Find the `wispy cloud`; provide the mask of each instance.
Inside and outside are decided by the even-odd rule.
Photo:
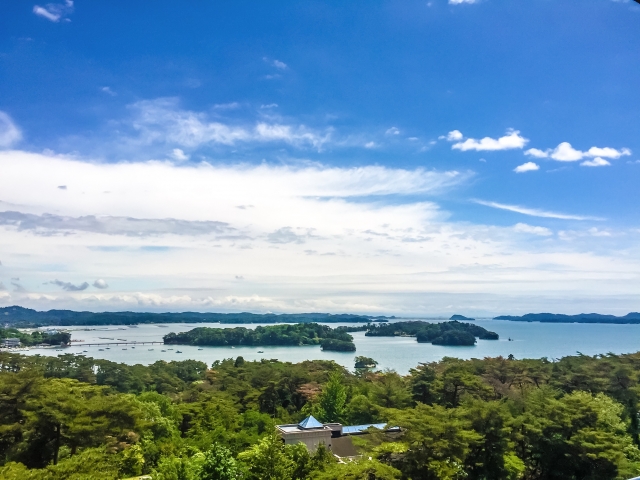
[[[102,92],[114,97],[117,96],[117,93],[110,88],[109,86],[104,86],[99,89],[102,91]]]
[[[508,130],[504,136],[497,138],[485,137],[481,139],[468,138],[463,141],[464,137],[460,131],[454,130],[447,135],[446,139],[449,141],[457,141],[452,145],[452,149],[463,151],[495,151],[515,149],[520,149],[524,147],[529,140],[521,136],[519,131],[515,130]]]
[[[544,218],[550,218],[568,220],[577,220],[581,221],[588,220],[602,220],[602,218],[587,216],[566,214],[519,206],[504,204],[496,202],[474,199],[473,202],[484,206],[513,212],[529,216]]]
[[[13,227],[20,231],[29,231],[43,235],[68,232],[88,232],[107,235],[118,235],[134,237],[172,234],[173,235],[207,235],[229,233],[233,230],[224,222],[208,221],[192,221],[173,219],[146,219],[112,216],[98,216],[90,215],[77,217],[48,214],[37,215],[12,211],[2,211],[0,215],[0,225]]]
[[[63,3],[50,3],[43,7],[38,5],[33,6],[33,13],[50,21],[56,23],[61,20],[70,21],[67,17],[73,12],[74,2],[71,0],[67,0]]]
[[[4,112],[0,111],[0,148],[7,148],[12,146],[19,142],[22,138],[22,134],[19,128],[15,124],[9,115]]]
[[[253,125],[225,123],[217,120],[210,120],[205,113],[181,109],[177,98],[161,98],[161,99],[141,101],[129,106],[134,115],[132,122],[133,129],[139,133],[139,141],[145,144],[160,143],[167,143],[189,148],[196,148],[203,145],[212,144],[231,146],[240,143],[247,144],[251,143],[282,142],[299,148],[308,147],[319,149],[331,140],[332,129],[321,131],[309,128],[302,124],[294,125],[273,122],[259,121]]]
[[[477,3],[480,1],[478,0],[449,0],[449,4],[457,5],[464,4],[472,4]]]
[[[73,292],[86,290],[89,286],[89,283],[85,282],[78,285],[75,285],[69,282],[64,282],[56,279],[48,283],[61,287],[63,290]]]
[[[549,229],[545,227],[538,226],[534,226],[524,223],[518,223],[513,227],[516,232],[536,235],[541,236],[550,236],[554,233]]]

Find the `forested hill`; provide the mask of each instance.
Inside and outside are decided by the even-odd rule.
[[[636,312],[631,312],[624,316],[605,315],[595,313],[572,315],[545,313],[532,313],[521,316],[514,316],[506,315],[495,317],[494,320],[522,321],[527,322],[560,323],[598,323],[621,324],[640,324],[640,313]]]
[[[334,323],[343,322],[366,323],[373,321],[385,322],[387,317],[373,317],[364,315],[319,313],[281,314],[227,313],[203,313],[193,312],[171,313],[110,312],[80,312],[69,310],[60,310],[38,311],[18,306],[0,308],[0,323],[23,327],[36,326],[108,325],[126,325],[156,323],[203,323],[207,322],[234,323],[309,323],[313,322]]]

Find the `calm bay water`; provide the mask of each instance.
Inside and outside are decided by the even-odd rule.
[[[221,324],[153,324],[133,326],[64,327],[72,332],[72,340],[84,340],[60,351],[53,349],[33,349],[23,354],[59,355],[66,353],[78,354],[130,364],[149,364],[159,360],[174,360],[193,359],[205,362],[209,365],[214,361],[242,355],[246,360],[275,359],[296,363],[301,361],[318,359],[333,360],[349,369],[353,368],[355,355],[361,355],[371,357],[378,361],[381,369],[389,368],[404,374],[419,363],[435,361],[447,356],[465,359],[513,355],[517,358],[547,358],[554,359],[580,352],[587,355],[614,353],[632,353],[640,350],[640,325],[563,324],[532,323],[489,320],[478,320],[473,322],[500,335],[500,341],[479,340],[475,347],[451,347],[417,343],[415,338],[385,337],[365,337],[364,332],[352,333],[358,352],[323,352],[319,346],[289,347],[207,347],[150,345],[104,347],[82,345],[91,342],[111,342],[117,339],[129,341],[162,341],[162,337],[170,332],[183,332],[198,327],[230,328],[240,326],[254,329],[258,324],[249,325]],[[333,327],[352,324],[329,324]]]

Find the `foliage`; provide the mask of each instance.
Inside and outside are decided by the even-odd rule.
[[[13,480],[112,479],[148,473],[158,480],[199,480],[211,478],[361,479],[468,480],[620,480],[640,474],[640,451],[638,447],[638,400],[640,392],[640,354],[567,357],[558,361],[497,358],[465,360],[449,358],[415,367],[406,377],[390,371],[352,373],[330,361],[310,361],[294,364],[272,360],[246,361],[240,358],[217,361],[209,367],[200,361],[158,362],[149,366],[120,364],[78,356],[42,357],[0,352],[0,478]],[[274,423],[296,423],[310,413],[325,422],[339,421],[348,424],[384,423],[402,428],[399,432],[373,432],[352,439],[363,455],[359,461],[338,463],[323,445],[313,454],[302,445],[285,445],[274,430]]]

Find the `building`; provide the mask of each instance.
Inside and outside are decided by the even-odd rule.
[[[8,339],[4,339],[3,346],[6,347],[12,348],[13,347],[19,347],[20,345],[20,340],[17,338],[6,338]]]
[[[276,427],[283,439],[285,444],[291,444],[304,443],[310,452],[314,452],[320,444],[324,443],[327,448],[331,449],[333,430],[327,425],[321,423],[311,415],[297,424],[276,425]]]
[[[386,423],[349,426],[344,426],[339,423],[330,423],[324,424],[320,422],[311,415],[297,424],[277,425],[276,428],[278,432],[282,437],[285,444],[291,444],[304,443],[310,452],[314,452],[318,447],[322,443],[335,454],[341,457],[351,457],[357,455],[350,438],[353,435],[362,435],[367,433],[371,427],[388,432],[399,432],[399,427],[387,428]]]

